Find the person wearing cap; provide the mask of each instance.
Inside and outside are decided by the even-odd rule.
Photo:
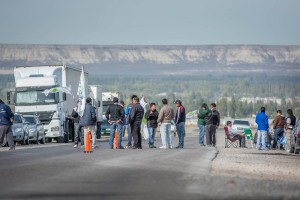
[[[113,143],[115,135],[115,132],[117,129],[118,133],[118,149],[124,149],[124,147],[122,145],[122,131],[124,114],[124,110],[122,106],[118,104],[118,100],[119,101],[117,97],[114,97],[113,100],[113,104],[109,106],[106,112],[106,118],[108,121],[110,125],[110,137],[109,144],[111,149],[113,149]]]
[[[168,105],[168,101],[165,97],[162,101],[163,106],[160,110],[159,115],[157,121],[159,123],[161,123],[160,132],[161,132],[162,146],[159,148],[163,149],[172,148],[171,132],[171,121],[174,117],[174,110],[169,106]]]
[[[201,146],[205,146],[204,141],[204,131],[205,123],[204,119],[206,115],[207,115],[210,110],[208,108],[207,104],[205,103],[204,102],[198,112],[198,122],[197,122],[199,130],[199,145]]]
[[[2,144],[5,136],[6,136],[8,142],[9,148],[10,146],[9,150],[15,150],[12,128],[13,118],[14,115],[9,106],[7,105],[0,99],[0,144]]]
[[[179,142],[178,146],[175,148],[184,148],[184,144],[185,130],[185,125],[186,115],[184,106],[182,106],[182,104],[181,100],[177,100],[174,102],[176,105],[177,109],[176,113],[175,118],[176,129],[178,134]]]
[[[97,118],[96,113],[96,109],[93,105],[92,107],[92,100],[89,96],[87,99],[86,97],[86,102],[84,111],[82,117],[80,118],[79,125],[84,127],[84,144],[86,144],[86,135],[89,130],[91,132],[92,140],[92,148],[98,148],[98,146],[96,144],[96,124]]]

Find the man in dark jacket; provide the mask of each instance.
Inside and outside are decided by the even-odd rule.
[[[185,130],[185,124],[186,116],[185,109],[182,105],[182,102],[180,100],[176,100],[175,103],[177,107],[176,116],[175,114],[175,119],[176,129],[178,134],[179,142],[178,146],[175,148],[184,148],[184,144]]]
[[[211,103],[210,106],[210,112],[208,112],[204,119],[205,121],[205,128],[206,140],[206,144],[209,146],[215,146],[216,144],[216,138],[215,133],[216,135],[216,130],[218,127],[220,123],[220,116],[219,112],[216,109],[216,105],[215,103]]]
[[[114,104],[109,106],[106,112],[106,118],[111,126],[110,127],[110,139],[109,144],[111,149],[113,149],[113,142],[115,135],[115,131],[117,128],[118,134],[118,149],[123,149],[125,148],[121,145],[122,141],[122,131],[123,123],[122,121],[124,117],[124,110],[122,106],[118,104],[118,98],[114,96],[113,101]]]
[[[74,122],[74,129],[75,135],[74,139],[75,145],[74,143],[74,148],[77,148],[78,146],[79,140],[81,143],[81,147],[83,148],[84,143],[83,143],[84,141],[83,134],[81,130],[82,126],[79,125],[80,117],[78,113],[78,106],[76,106],[73,110],[71,115],[72,115]],[[79,103],[78,101],[77,103]]]
[[[11,110],[9,106],[7,105],[0,99],[0,144],[2,144],[5,136],[5,134],[10,148],[8,149],[10,150],[14,150],[15,148],[13,137],[12,129],[13,117],[14,115]]]
[[[133,107],[131,108],[129,116],[131,129],[134,142],[134,144],[132,147],[132,149],[142,149],[141,140],[141,127],[142,119],[144,114],[144,110],[142,106],[140,105],[138,97],[134,97],[133,100]]]
[[[96,123],[97,119],[96,114],[96,109],[93,105],[92,107],[92,101],[90,97],[89,96],[86,100],[86,103],[83,115],[80,119],[79,124],[79,125],[84,127],[84,144],[86,144],[86,135],[88,131],[90,131],[92,136],[92,148],[98,148],[98,146],[96,144]]]
[[[145,117],[147,120],[147,127],[149,135],[148,144],[149,144],[149,148],[157,148],[154,145],[155,136],[158,125],[157,121],[159,113],[158,112],[156,109],[156,104],[154,103],[150,103],[150,109],[145,113]]]

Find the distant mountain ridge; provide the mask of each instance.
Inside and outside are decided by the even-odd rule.
[[[287,69],[298,72],[300,65],[300,46],[277,46],[255,45],[197,45],[193,46],[187,45],[178,46],[168,45],[143,46],[129,45],[112,46],[94,45],[30,45],[8,44],[0,44],[0,67],[6,67],[18,65],[35,65],[40,64],[44,65],[59,64],[65,63],[65,64],[78,66],[83,65],[90,67],[90,69],[111,69],[110,67],[116,67],[122,71],[122,66],[128,70],[133,70],[140,69],[144,67],[156,67],[169,66],[179,70],[195,70],[211,68],[215,68],[227,70],[232,67],[239,68],[243,67],[248,69],[259,70],[263,69],[264,67],[271,68],[285,67]]]

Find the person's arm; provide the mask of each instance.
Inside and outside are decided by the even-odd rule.
[[[109,121],[110,107],[110,105],[107,110],[105,115],[107,120]]]
[[[288,130],[288,128],[291,123],[291,118],[289,116],[286,120],[285,129]]]
[[[123,107],[119,108],[122,110],[120,112],[121,116],[121,121],[125,116],[125,115]]]
[[[150,118],[151,114],[150,115],[150,110],[147,110],[145,114],[145,118],[148,119]]]
[[[265,124],[267,128],[268,130],[269,128],[268,116],[266,116],[265,120]]]
[[[276,115],[273,126],[273,129],[277,129],[276,128],[279,123],[279,119]]]
[[[133,106],[130,110],[129,116],[130,120],[130,122],[134,121],[136,113],[136,106]]]
[[[159,114],[158,111],[156,111],[151,114],[155,117],[158,117]]]
[[[93,106],[91,106],[91,118],[96,121],[97,121],[96,110],[97,109]]]
[[[217,128],[220,124],[220,114],[217,110],[217,126],[216,124]]]
[[[161,109],[158,116],[157,122],[160,123],[162,122],[163,114],[163,113],[162,109]]]

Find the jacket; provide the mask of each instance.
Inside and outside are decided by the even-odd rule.
[[[208,109],[201,109],[203,108],[199,109],[198,114],[198,125],[205,125],[204,117],[205,119],[205,117],[208,113],[209,112],[211,111]]]
[[[12,122],[10,120],[14,115],[9,106],[4,103],[1,100],[0,105],[0,125],[12,125]]]
[[[82,118],[81,116],[79,124],[82,126],[92,126],[96,125],[96,120],[97,122],[96,115],[96,108],[90,104],[87,103],[85,106],[84,112]]]
[[[296,123],[296,117],[293,115],[289,115],[286,120],[287,129],[290,129],[291,130],[295,127]]]
[[[150,128],[156,128],[158,127],[158,123],[157,122],[158,116],[159,114],[157,110],[154,110],[151,114],[149,109],[145,114],[145,118],[147,119],[147,127]]]
[[[144,115],[144,110],[142,106],[138,103],[134,105],[133,106],[130,110],[129,117],[129,119],[131,124],[140,124],[142,123],[142,119]]]
[[[129,103],[131,104],[127,105],[124,112],[125,112],[125,119],[126,117],[125,125],[128,125],[130,122],[129,116],[131,108],[133,107],[133,103]]]
[[[124,111],[123,107],[116,103],[113,103],[115,104],[109,106],[106,112],[106,119],[112,121],[116,121],[120,120],[122,121],[124,117]]]
[[[284,128],[285,124],[285,117],[281,115],[277,115],[274,120],[274,123],[273,128],[275,129],[280,128]]]
[[[78,113],[78,111],[77,113],[75,109],[77,108],[74,108],[71,115],[74,119],[74,123],[79,123],[80,119],[80,117]]]
[[[174,117],[174,111],[170,106],[166,105],[164,105],[161,109],[159,113],[159,115],[157,121],[158,123],[162,122],[160,123],[171,123],[171,121]]]
[[[185,122],[186,118],[186,117],[185,109],[182,105],[178,107],[177,110],[175,117],[175,123],[178,124],[181,122]]]
[[[267,131],[269,127],[268,121],[268,117],[264,112],[260,112],[260,113],[256,115],[256,119],[255,123],[256,122],[258,126],[257,130],[263,130]]]
[[[210,111],[205,115],[204,119],[205,123],[205,125],[209,125],[210,124],[215,126],[219,126],[220,122],[220,115],[218,111],[216,110],[212,110],[214,111]]]

